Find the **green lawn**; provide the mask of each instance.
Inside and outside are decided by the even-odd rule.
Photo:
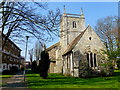
[[[0,78],[8,78],[14,75],[0,75]]]
[[[26,77],[27,75],[27,84],[29,88],[118,88],[118,83],[120,86],[120,76],[119,76],[120,74],[120,70],[115,70],[115,76],[109,77],[101,77],[88,79],[78,78],[70,77],[66,77],[60,74],[50,73],[48,79],[41,79],[43,78],[39,77],[39,74],[35,74],[31,72],[33,71],[28,71]]]

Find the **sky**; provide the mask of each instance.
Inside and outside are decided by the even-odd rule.
[[[77,14],[81,14],[80,10],[82,7],[85,16],[86,26],[89,24],[93,27],[91,28],[94,28],[96,24],[98,19],[104,18],[108,16],[118,16],[118,2],[49,2],[48,5],[48,9],[56,10],[54,9],[59,8],[62,14],[63,14],[63,8],[64,4],[66,8],[66,13]],[[58,42],[59,42],[59,37],[55,36],[53,41],[52,42],[48,42],[47,41],[46,46],[49,47],[54,44]],[[36,40],[37,39],[32,40],[34,39],[30,39],[28,40],[32,42],[28,43],[28,50],[29,50],[34,47]],[[21,46],[19,47],[23,50],[22,51],[21,55],[24,56],[25,56],[25,47]],[[29,61],[29,56],[27,53],[27,61]]]

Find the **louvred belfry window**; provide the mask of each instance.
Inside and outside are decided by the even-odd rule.
[[[76,28],[76,23],[77,22],[73,21],[73,28]]]

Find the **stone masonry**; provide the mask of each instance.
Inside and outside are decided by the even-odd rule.
[[[55,67],[51,67],[49,68],[54,68],[54,70],[51,70],[55,73],[62,73],[65,75],[67,75],[75,77],[91,77],[100,74],[100,72],[105,71],[105,67],[101,64],[106,64],[107,60],[107,56],[102,53],[102,50],[105,50],[105,46],[104,45],[97,34],[96,33],[89,24],[86,28],[85,23],[85,18],[83,13],[83,11],[81,15],[76,14],[72,14],[64,12],[61,18],[60,27],[60,42],[59,42],[55,44],[49,48],[48,47],[48,51],[50,58],[50,59],[55,61],[55,65],[52,65]]]

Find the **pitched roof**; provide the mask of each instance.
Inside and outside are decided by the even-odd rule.
[[[46,51],[49,51],[60,44],[60,42],[59,42],[55,44],[46,49]]]
[[[85,30],[78,35],[68,46],[64,53],[63,52],[63,56],[70,52],[75,46],[81,38],[89,26],[90,25],[88,25]]]
[[[22,51],[10,38],[8,38],[6,39],[10,41],[8,42],[11,42],[15,47],[21,51]],[[7,36],[4,34],[2,34],[2,38],[5,38]]]

